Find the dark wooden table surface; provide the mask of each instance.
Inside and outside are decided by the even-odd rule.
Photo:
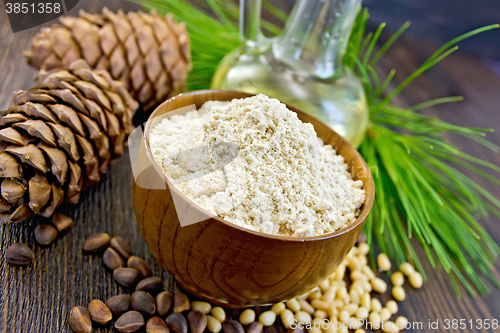
[[[106,232],[124,237],[137,255],[144,258],[152,267],[157,275],[163,276],[167,288],[172,291],[176,290],[175,282],[158,264],[148,250],[136,225],[132,204],[131,185],[131,169],[128,156],[123,156],[98,183],[84,193],[82,203],[67,211],[75,220],[75,226],[52,245],[47,247],[38,246],[33,239],[33,230],[41,220],[34,218],[19,224],[0,226],[0,332],[71,332],[68,322],[69,310],[76,305],[86,305],[92,298],[105,299],[123,291],[112,279],[111,272],[103,267],[101,257],[85,255],[81,251],[85,237],[96,232]],[[454,95],[462,95],[466,98],[464,102],[433,108],[426,112],[460,125],[500,129],[500,66],[464,54],[456,53],[407,88],[400,101],[412,105],[433,98]],[[457,299],[446,274],[426,264],[425,268],[429,278],[422,289],[415,291],[407,287],[407,299],[400,304],[400,313],[411,321],[423,323],[425,332],[450,332],[442,328],[438,330],[426,329],[428,322],[447,319],[500,319],[500,291],[490,284],[491,295],[473,299],[464,292],[462,299]],[[26,49],[29,39],[37,32],[37,28],[13,34],[11,33],[3,5],[0,6],[0,108],[10,106],[12,91],[31,87],[34,72],[24,61],[22,51]],[[433,50],[434,46],[418,41],[402,39],[388,54],[382,64],[382,70],[397,69],[396,80],[400,81],[412,72]],[[34,249],[36,260],[32,265],[22,268],[9,266],[3,258],[8,244],[24,242]],[[114,11],[121,7],[125,10],[138,9],[136,5],[117,0],[81,0],[79,6],[70,12],[76,13],[82,7],[92,12],[98,12],[104,4]],[[500,166],[500,157],[488,150],[459,137],[451,137],[454,143],[466,151]],[[497,242],[500,242],[499,218],[491,217],[481,221]],[[484,180],[476,179],[487,189],[500,199],[499,188]],[[496,144],[500,144],[500,136],[496,132],[487,137]],[[114,331],[109,325],[96,331],[105,332]],[[498,262],[495,267],[497,277],[500,266]],[[483,332],[494,331],[484,329],[479,331]]]

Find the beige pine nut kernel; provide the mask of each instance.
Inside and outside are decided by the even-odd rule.
[[[367,265],[368,261],[366,256],[360,255],[357,256],[359,263],[362,265],[360,266],[364,266]]]
[[[348,303],[350,304],[346,304],[342,309],[348,312],[351,316],[356,312],[359,307],[358,305],[353,303]]]
[[[389,300],[386,304],[386,308],[389,309],[389,310],[393,315],[397,313],[398,311],[398,307],[397,303],[393,300]]]
[[[342,301],[345,303],[343,304],[349,304],[351,303],[350,299],[350,295],[349,294],[345,294],[347,295],[343,298],[342,297]]]
[[[308,292],[304,294],[297,297],[295,298],[298,300],[307,300],[307,299],[309,296],[310,292]]]
[[[354,289],[352,291],[351,289],[350,295],[351,303],[357,304],[359,305],[361,300],[360,299],[359,293]]]
[[[392,290],[392,295],[396,301],[401,302],[406,298],[406,294],[404,288],[400,286],[394,286]]]
[[[347,296],[348,292],[347,293],[347,288],[345,286],[341,286],[337,292],[337,295],[336,295],[338,299],[342,299]]]
[[[406,328],[407,322],[408,324],[408,320],[407,318],[403,316],[400,316],[396,318],[395,322],[398,328],[398,329],[402,330],[402,329]]]
[[[334,307],[331,307],[328,311],[328,313],[330,318],[334,317],[338,317],[339,313],[339,312],[338,308]]]
[[[323,320],[328,318],[328,313],[326,311],[322,310],[316,310],[313,315],[313,317],[319,319]]]
[[[370,292],[373,290],[371,283],[368,281],[361,281],[359,282],[361,286],[362,286],[365,291]]]
[[[415,271],[414,267],[409,263],[405,262],[405,263],[400,264],[399,268],[402,273],[407,276],[408,276]]]
[[[221,331],[222,327],[222,325],[220,321],[219,321],[214,317],[210,315],[206,315],[207,321],[207,327],[209,331],[213,333],[217,333]]]
[[[354,333],[365,333],[367,332],[363,329],[361,328],[357,328],[359,329],[356,329]]]
[[[360,280],[368,280],[368,277],[360,270],[355,270],[350,273],[350,276],[351,280],[355,281]]]
[[[356,256],[358,253],[358,248],[354,246],[355,247],[352,247],[347,256],[350,257]]]
[[[373,324],[370,326],[374,328],[372,329],[377,329],[381,328],[379,326],[381,321],[381,317],[379,313],[377,312],[371,312],[368,318],[368,321]]]
[[[356,281],[350,286],[351,291],[354,290],[360,295],[364,294],[365,291],[363,282],[365,281],[358,281],[360,280]]]
[[[299,300],[299,302],[301,310],[306,312],[312,315],[313,314],[315,310],[314,309],[309,302],[308,302],[304,300]]]
[[[319,286],[322,292],[325,293],[330,287],[330,281],[327,279],[323,281]]]
[[[380,316],[382,321],[386,321],[390,319],[392,315],[392,314],[389,309],[388,310],[385,306],[384,309],[383,307],[380,313]]]
[[[387,284],[381,279],[377,277],[376,278],[371,280],[371,284],[373,291],[374,291],[381,294],[387,291]]]
[[[281,311],[280,315],[281,321],[285,327],[287,329],[291,328],[290,327],[294,322],[294,315],[292,311],[288,309],[285,309]]]
[[[362,326],[362,322],[357,320],[357,318],[355,317],[350,317],[349,320],[349,329],[354,330],[355,330],[361,327]]]
[[[339,331],[338,329],[338,333],[349,333],[349,332],[348,328],[344,326],[340,326]]]
[[[369,310],[371,309],[371,298],[369,293],[367,292],[365,292],[362,297],[361,302],[361,306]]]
[[[391,274],[390,280],[393,286],[402,286],[404,283],[404,275],[399,271],[397,271]]]
[[[344,302],[340,299],[336,299],[332,302],[332,306],[336,308],[340,308],[344,306]]]
[[[348,311],[344,310],[342,310],[341,312],[340,310],[339,319],[340,323],[347,323],[350,317],[350,315]]]
[[[318,291],[311,292],[308,297],[309,300],[311,301],[316,299],[320,299],[322,297],[322,293],[318,290]]]
[[[226,315],[224,309],[220,307],[213,307],[211,311],[213,317],[219,321],[221,323],[225,321],[226,319]]]
[[[343,281],[343,280],[345,273],[346,269],[346,265],[342,264],[337,268],[337,269],[334,274],[334,280],[337,281]]]
[[[351,272],[355,270],[357,270],[361,269],[362,265],[361,264],[358,260],[357,257],[347,257],[348,264],[347,266]]]
[[[355,315],[356,318],[363,320],[368,318],[369,314],[369,310],[363,307],[359,307],[356,312]]]
[[[300,311],[300,305],[297,299],[293,298],[285,302],[286,306],[291,310],[294,312],[296,312]]]
[[[398,333],[399,331],[399,330],[394,322],[390,321],[386,321],[382,324],[381,328],[384,333]]]
[[[255,321],[256,315],[253,309],[245,309],[240,315],[239,320],[242,325],[247,325]]]
[[[390,270],[391,267],[391,263],[387,255],[383,253],[380,253],[377,257],[377,265],[379,269],[383,271],[387,271]]]
[[[364,255],[366,256],[369,252],[370,250],[370,246],[366,243],[362,243],[358,245],[358,250],[359,254]]]
[[[381,302],[377,299],[376,298],[372,298],[371,301],[371,311],[378,312],[380,313],[381,309],[382,311],[382,306]]]
[[[328,304],[332,303],[335,298],[336,291],[332,291],[332,288],[329,288],[331,289],[324,294],[323,295],[321,299],[324,302]]]
[[[421,288],[423,284],[423,280],[422,275],[418,272],[415,271],[415,272],[409,274],[408,278],[409,280],[410,285],[414,288],[417,289]]]
[[[368,279],[372,279],[376,277],[375,274],[369,266],[365,265],[366,266],[363,266],[361,271],[366,275]]]
[[[334,317],[332,318],[331,318],[329,323],[328,324],[328,325],[323,326],[323,333],[338,333],[337,323],[337,319],[338,318]]]
[[[304,324],[309,323],[312,321],[312,318],[310,314],[302,310],[295,313],[295,320],[298,320],[296,321]]]
[[[286,308],[284,303],[282,302],[281,302],[273,305],[270,310],[274,312],[277,315],[279,315],[282,310]]]
[[[276,314],[272,311],[266,311],[261,313],[258,320],[262,325],[266,327],[271,326],[273,325],[276,319]]]
[[[311,306],[315,309],[320,310],[328,310],[329,306],[329,304],[319,299],[316,299],[311,302]]]
[[[192,310],[201,312],[202,313],[206,315],[206,314],[210,313],[212,307],[210,303],[201,301],[195,301],[191,303],[191,306]]]
[[[312,327],[308,329],[308,333],[322,333],[322,330],[318,328],[314,327]]]

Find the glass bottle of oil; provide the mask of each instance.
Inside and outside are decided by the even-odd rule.
[[[342,61],[355,17],[361,5],[361,0],[297,0],[281,35],[274,38],[265,38],[260,31],[260,0],[241,0],[240,13],[240,30],[241,46],[226,56],[220,63],[212,81],[212,88],[238,90],[256,94],[262,93],[298,107],[322,120],[357,147],[362,142],[369,122],[369,116],[362,84],[356,75],[342,65]]]

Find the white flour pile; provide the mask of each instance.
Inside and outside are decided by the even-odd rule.
[[[362,182],[352,180],[342,156],[336,154],[335,150],[318,138],[311,124],[301,122],[296,115],[276,99],[271,99],[263,94],[254,97],[226,102],[209,101],[197,111],[192,111],[183,116],[175,116],[163,120],[153,128],[150,134],[150,145],[155,158],[171,181],[188,197],[208,211],[239,226],[269,234],[297,237],[314,236],[332,232],[355,220],[365,197]],[[215,152],[217,147],[226,151],[224,156]],[[233,144],[211,145],[224,142]],[[221,162],[220,157],[228,160]]]

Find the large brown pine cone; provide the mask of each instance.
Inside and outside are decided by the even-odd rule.
[[[188,35],[184,23],[175,23],[169,13],[165,18],[152,11],[150,15],[142,12],[131,12],[124,14],[122,10],[114,13],[104,7],[101,15],[93,15],[81,10],[78,17],[65,16],[60,19],[62,26],[57,25],[43,29],[33,39],[29,49],[25,53],[29,64],[38,69],[43,68],[51,69],[58,68],[65,68],[77,59],[84,58],[92,68],[108,70],[114,79],[122,81],[133,96],[146,110],[168,98],[185,90],[187,75],[192,66]]]
[[[78,203],[83,187],[98,181],[101,173],[105,173],[111,160],[123,154],[123,149],[126,137],[133,130],[132,118],[139,105],[128,93],[121,82],[113,80],[107,71],[101,70],[93,70],[81,59],[68,66],[67,70],[40,71],[36,78],[38,83],[31,90],[14,92],[14,106],[0,112],[0,221],[5,223],[22,221],[34,213],[49,218],[62,202]]]

